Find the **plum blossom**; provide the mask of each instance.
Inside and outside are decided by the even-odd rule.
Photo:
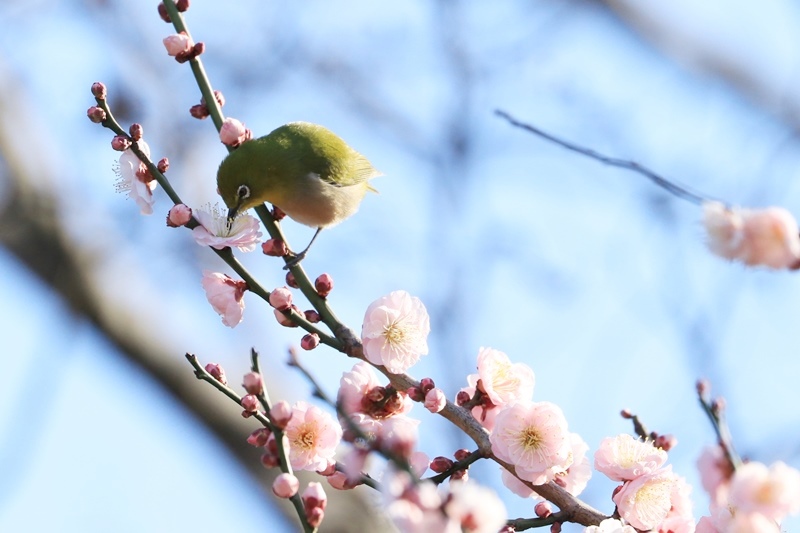
[[[169,56],[175,57],[181,54],[188,53],[194,45],[193,40],[184,32],[174,34],[170,35],[163,39],[163,43]]]
[[[632,480],[642,475],[652,473],[663,465],[667,459],[667,453],[654,447],[651,441],[642,442],[627,434],[621,434],[615,437],[610,437],[603,440],[595,454],[594,468],[614,481],[625,481]]]
[[[461,528],[442,511],[443,498],[437,490],[435,484],[428,482],[414,483],[407,472],[398,471],[390,467],[384,473],[381,486],[384,507],[387,516],[401,533],[461,533]]]
[[[730,483],[729,504],[735,507],[738,512],[749,513],[761,513],[773,521],[781,521],[786,515],[797,513],[800,509],[800,472],[779,461],[768,467],[760,462],[752,462],[743,464],[737,468]]]
[[[499,458],[514,465],[518,478],[540,485],[554,479],[557,473],[563,472],[571,466],[573,459],[572,450],[566,420],[560,408],[549,402],[526,402],[513,403],[499,411],[495,420],[495,426],[490,438],[493,453]]]
[[[199,224],[192,231],[196,242],[203,246],[210,246],[218,250],[233,246],[243,252],[249,252],[255,250],[262,236],[258,220],[253,216],[245,214],[239,214],[231,223],[225,213],[220,212],[218,208],[209,206],[208,209],[198,209],[193,213]]]
[[[206,293],[206,297],[213,308],[222,318],[223,325],[233,328],[241,322],[245,305],[243,298],[244,292],[247,288],[245,281],[237,281],[222,273],[204,271],[201,283]]]
[[[618,519],[609,518],[602,521],[599,526],[589,526],[584,529],[582,533],[637,533],[633,527],[626,525]]]
[[[625,483],[613,497],[613,501],[617,505],[620,516],[635,528],[640,530],[649,531],[661,524],[667,516],[672,506],[672,495],[676,477],[671,470],[671,465],[654,472],[641,475],[632,480]]]
[[[381,420],[389,417],[406,413],[413,407],[413,403],[406,393],[401,393],[390,387],[381,385],[376,374],[370,365],[364,362],[357,362],[349,372],[342,373],[337,401],[343,411],[352,415],[360,413],[377,420]]]
[[[148,171],[145,165],[129,147],[121,154],[118,165],[115,169],[118,178],[115,186],[116,192],[127,192],[129,197],[135,201],[142,215],[149,215],[153,213],[153,205],[155,201],[152,191],[156,188],[157,182]],[[150,150],[148,144],[141,140],[137,142],[139,148],[148,159],[150,156]]]
[[[293,468],[298,469],[316,471],[324,470],[334,459],[336,448],[342,437],[342,429],[338,422],[329,414],[321,409],[304,401],[299,401],[294,404],[291,417],[284,431],[289,443],[289,460]]]
[[[690,496],[692,488],[683,477],[676,476],[671,495],[671,507],[665,519],[655,530],[656,533],[693,533],[695,529],[695,522],[692,510],[692,502]]]
[[[513,364],[505,353],[494,349],[481,347],[477,359],[478,375],[474,374],[467,377],[475,379],[475,384],[480,378],[483,388],[483,392],[487,394],[492,403],[496,406],[503,406],[516,401],[532,399],[535,380],[534,374],[531,368],[522,363]],[[474,385],[471,379],[469,385]]]
[[[727,499],[727,489],[729,485],[729,481],[733,473],[733,468],[724,450],[718,445],[714,445],[705,448],[698,459],[697,466],[700,476],[700,480],[703,487],[710,496],[713,504],[720,505],[724,503]]]
[[[373,302],[366,311],[362,329],[363,346],[366,359],[375,365],[383,365],[392,373],[402,373],[416,363],[421,356],[428,353],[427,337],[430,331],[429,316],[422,302],[405,291],[393,291]]]
[[[479,485],[474,482],[450,484],[450,497],[444,506],[444,510],[448,517],[459,525],[462,530],[472,533],[496,533],[506,524],[507,514],[504,504],[494,491]]]
[[[800,234],[796,220],[787,210],[777,207],[758,209],[729,208],[718,202],[705,202],[703,207],[704,213],[704,224],[708,237],[708,245],[712,253],[727,259],[738,260],[750,266],[762,265],[776,269],[787,268],[795,268],[800,260]]]

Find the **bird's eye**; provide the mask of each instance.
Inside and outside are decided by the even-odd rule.
[[[246,185],[240,185],[237,191],[237,194],[240,199],[245,199],[249,197],[250,195],[250,188]]]

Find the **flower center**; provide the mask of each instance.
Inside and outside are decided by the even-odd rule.
[[[295,447],[305,450],[310,450],[314,448],[316,437],[316,432],[314,427],[307,425],[302,425],[299,429],[292,443]]]
[[[519,433],[518,438],[520,445],[527,451],[536,450],[542,445],[542,439],[540,435],[536,430],[536,428],[531,427],[527,427]]]
[[[402,345],[408,336],[408,332],[406,328],[402,327],[398,320],[386,326],[385,325],[383,334],[386,342],[393,346]]]

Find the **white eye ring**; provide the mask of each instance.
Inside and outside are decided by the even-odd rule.
[[[240,185],[238,189],[237,190],[237,194],[240,199],[245,199],[249,197],[250,195],[250,188],[246,185]]]

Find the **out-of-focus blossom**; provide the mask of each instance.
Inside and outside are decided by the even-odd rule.
[[[228,247],[236,248],[243,252],[253,251],[257,246],[262,236],[258,220],[251,215],[241,214],[230,221],[225,213],[220,212],[217,208],[209,208],[208,210],[198,209],[193,213],[200,225],[193,228],[192,232],[197,243],[203,246],[210,246],[218,250]]]
[[[380,422],[377,432],[377,437],[378,443],[381,447],[407,459],[411,456],[415,449],[418,437],[418,430],[419,420],[400,415],[389,418]]]
[[[733,474],[733,468],[723,449],[718,445],[705,447],[698,460],[697,465],[702,486],[710,496],[713,504],[720,505],[724,503],[727,499],[727,490],[730,478]]]
[[[427,471],[431,462],[427,454],[421,451],[414,451],[409,458],[409,462],[412,470],[417,478],[421,478],[423,474]]]
[[[153,205],[155,201],[152,191],[156,188],[157,182],[147,170],[145,165],[131,149],[126,149],[121,154],[116,172],[118,178],[115,187],[118,192],[127,192],[129,198],[135,201],[142,215],[149,215],[153,213]],[[150,157],[150,150],[148,144],[144,141],[136,143],[145,156]]]
[[[405,291],[394,291],[370,304],[366,312],[362,328],[362,337],[365,356],[371,363],[385,366],[391,373],[402,373],[416,363],[421,356],[428,353],[427,337],[430,331],[429,316],[422,302]]]
[[[671,507],[664,521],[655,529],[655,533],[694,533],[695,527],[695,522],[692,510],[691,492],[692,488],[683,477],[676,476],[671,495]]]
[[[444,505],[445,512],[450,519],[460,525],[461,529],[473,533],[496,533],[504,526],[507,519],[506,509],[502,501],[495,492],[474,482],[450,484],[450,497]]]
[[[647,531],[652,530],[662,523],[667,516],[672,506],[672,493],[676,478],[669,466],[654,472],[641,475],[632,480],[625,483],[613,497],[619,513],[622,518],[636,529]]]
[[[708,237],[708,246],[712,252],[726,259],[737,260],[751,266],[764,265],[775,269],[788,268],[795,268],[800,260],[800,234],[796,220],[787,210],[777,207],[770,207],[763,209],[751,209],[729,208],[718,202],[706,202],[703,207],[704,211],[704,223]]]
[[[245,304],[243,298],[244,292],[247,287],[245,281],[237,281],[222,273],[204,271],[201,282],[209,302],[213,308],[222,318],[223,324],[229,327],[234,327],[242,321]]]
[[[667,453],[653,446],[652,442],[642,442],[627,434],[621,434],[615,437],[610,437],[603,440],[595,454],[594,463],[595,469],[616,481],[625,481],[632,480],[640,476],[654,472],[662,466],[667,460]]]
[[[293,468],[297,469],[317,471],[325,469],[334,459],[336,448],[342,437],[342,429],[338,422],[328,413],[315,406],[303,401],[299,401],[293,406],[292,415],[284,431],[289,443],[289,459]]]
[[[584,529],[582,533],[637,533],[634,528],[616,519],[609,518],[602,521],[599,526],[589,526]]]
[[[788,514],[794,514],[800,511],[800,472],[779,461],[768,467],[762,463],[756,462],[745,463],[739,466],[731,479],[729,497],[729,504],[736,508],[737,512],[762,514],[774,521],[779,522]]]
[[[566,420],[560,408],[554,404],[547,402],[519,402],[501,409],[495,418],[495,426],[490,438],[493,453],[499,458],[514,465],[517,475],[523,479],[538,485],[553,480],[558,472],[563,472],[572,465],[573,456]]]

